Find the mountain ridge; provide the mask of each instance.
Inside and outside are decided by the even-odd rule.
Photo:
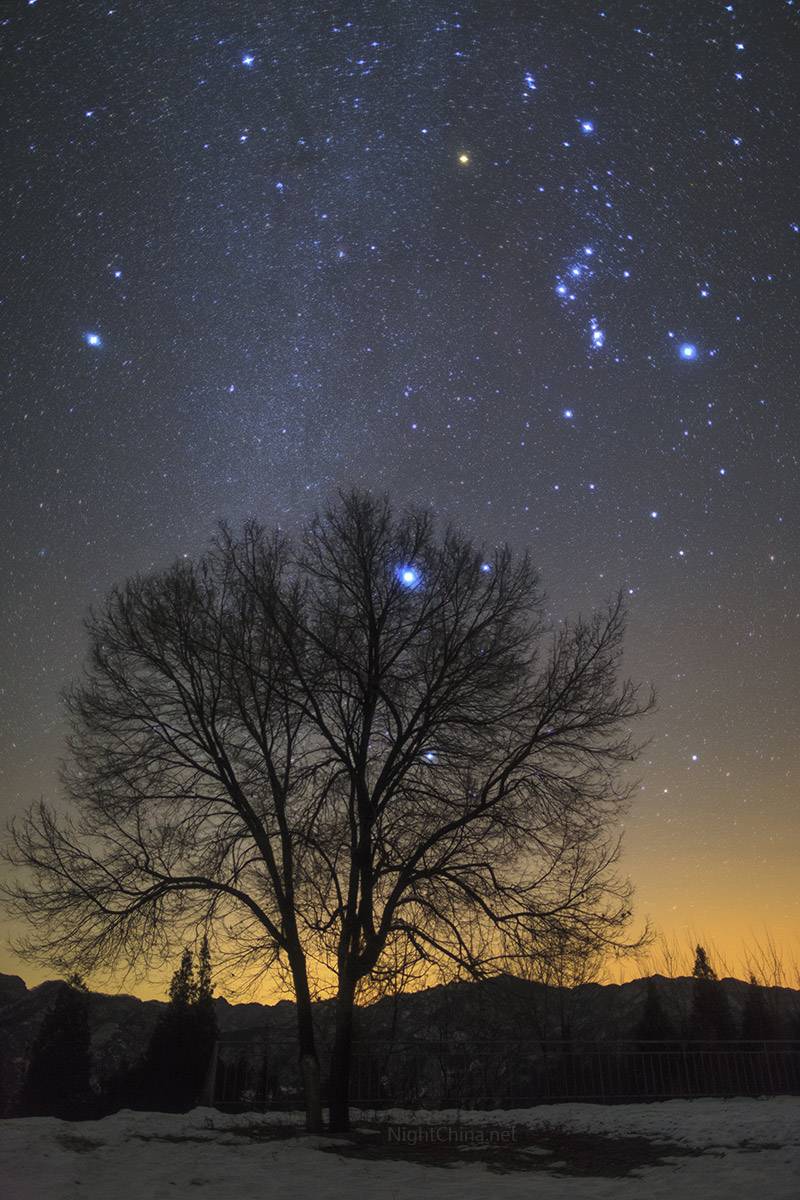
[[[694,980],[690,977],[649,976],[623,983],[586,983],[568,989],[505,975],[481,981],[456,981],[393,997],[382,998],[357,1010],[355,1037],[365,1040],[403,1042],[573,1039],[605,1041],[633,1039],[651,981],[678,1034],[686,1029]],[[97,1078],[108,1078],[125,1062],[134,1063],[142,1054],[166,1001],[144,1000],[126,993],[88,992],[92,1052]],[[0,974],[0,1112],[5,1111],[24,1071],[27,1054],[43,1018],[64,981],[49,980],[29,988],[21,977]],[[295,1035],[294,1002],[284,999],[269,1005],[254,1001],[232,1003],[221,995],[214,1000],[221,1037],[244,1042],[267,1036],[274,1042],[292,1042]],[[784,1037],[800,1037],[800,989],[765,986],[765,999]],[[749,983],[729,977],[720,981],[738,1027]],[[324,1054],[333,1023],[334,1001],[320,1001],[313,1006],[321,1050]]]

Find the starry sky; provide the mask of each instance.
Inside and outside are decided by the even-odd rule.
[[[637,886],[638,913],[678,940],[701,935],[735,961],[743,944],[769,931],[788,958],[800,956],[797,876],[800,686],[798,254],[800,250],[796,70],[800,45],[800,0],[468,0],[460,5],[413,0],[314,5],[244,0],[19,0],[0,9],[0,40],[9,100],[4,113],[2,280],[2,677],[0,681],[0,804],[9,815],[56,790],[64,727],[59,691],[81,668],[84,612],[118,579],[201,551],[217,522],[253,516],[291,528],[341,486],[369,486],[432,509],[484,539],[532,549],[555,616],[587,611],[623,587],[630,600],[627,670],[657,687],[659,707],[641,732],[652,739],[636,770],[641,783],[627,826],[624,865]],[[0,970],[45,977],[3,949]]]

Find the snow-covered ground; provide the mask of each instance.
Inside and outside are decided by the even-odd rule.
[[[369,1200],[524,1200],[667,1200],[796,1200],[800,1195],[800,1097],[766,1099],[703,1100],[617,1106],[574,1104],[485,1113],[382,1113],[378,1118],[409,1136],[446,1138],[453,1129],[468,1143],[470,1126],[485,1137],[490,1130],[524,1130],[531,1169],[521,1169],[518,1145],[513,1169],[504,1169],[503,1151],[490,1163],[468,1161],[474,1150],[456,1151],[458,1161],[431,1166],[420,1153],[415,1161],[402,1161],[369,1153],[370,1134],[361,1134],[365,1157],[351,1157],[344,1142],[325,1152],[331,1141],[271,1132],[267,1140],[261,1134],[269,1126],[296,1124],[300,1118],[274,1114],[225,1115],[202,1107],[186,1115],[122,1112],[97,1122],[67,1123],[50,1118],[15,1119],[0,1123],[0,1178],[8,1200],[282,1200],[295,1197],[330,1200],[362,1195]],[[596,1137],[636,1137],[681,1149],[661,1162],[608,1176],[608,1161]],[[568,1155],[536,1148],[537,1136],[545,1147],[554,1136],[583,1144],[583,1173],[576,1173]],[[599,1154],[597,1176],[590,1156],[587,1175],[586,1151]],[[362,1128],[375,1121],[376,1114],[362,1113]],[[372,1130],[372,1145],[383,1140]]]

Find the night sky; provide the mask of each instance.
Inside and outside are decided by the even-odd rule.
[[[701,935],[736,960],[743,944],[769,930],[788,957],[798,954],[798,815],[800,676],[798,255],[800,243],[797,83],[800,1],[474,0],[459,6],[410,0],[333,5],[237,0],[19,0],[0,9],[5,105],[2,266],[2,639],[0,801],[9,814],[56,790],[64,727],[59,691],[81,668],[84,612],[118,579],[200,551],[221,518],[293,525],[342,487],[358,483],[431,508],[483,539],[533,550],[555,617],[588,609],[624,587],[631,607],[627,670],[657,687],[659,709],[640,731],[653,740],[636,768],[642,785],[627,825],[624,865],[637,887],[637,913],[682,940]],[[0,966],[34,980],[46,976],[3,951]]]

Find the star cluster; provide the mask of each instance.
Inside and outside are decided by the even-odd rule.
[[[626,864],[656,921],[729,935],[740,913],[779,932],[799,915],[779,847],[796,829],[799,634],[797,540],[800,431],[796,321],[800,211],[796,185],[798,6],[785,0],[525,4],[381,2],[330,6],[208,2],[147,5],[42,0],[11,6],[0,19],[8,76],[2,302],[5,315],[4,494],[6,680],[0,703],[4,795],[10,811],[52,789],[64,725],[57,693],[81,664],[81,613],[117,579],[198,551],[219,521],[253,515],[289,527],[341,485],[371,486],[429,507],[494,545],[507,539],[540,562],[553,616],[587,609],[622,586],[632,606],[627,669],[655,683],[661,697],[628,834]],[[770,887],[733,900],[743,863],[764,862]],[[403,586],[425,586],[411,563],[398,565]]]

